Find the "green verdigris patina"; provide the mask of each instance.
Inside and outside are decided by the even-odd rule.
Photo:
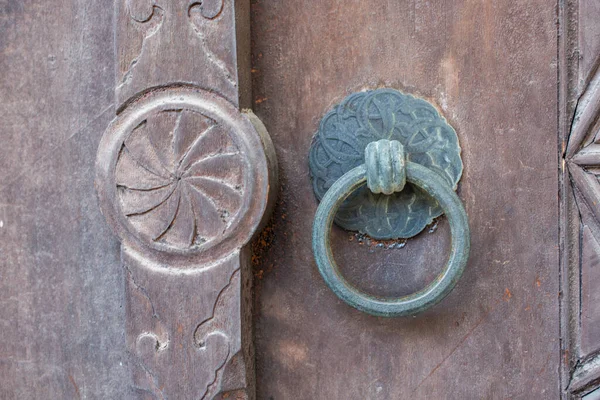
[[[462,163],[456,133],[429,103],[390,89],[383,89],[349,96],[343,103],[325,117],[311,150],[310,165],[316,192],[321,201],[316,213],[313,228],[313,250],[318,268],[328,286],[347,304],[372,315],[388,317],[415,315],[440,302],[454,287],[461,276],[469,256],[470,246],[470,235],[467,215],[462,203],[454,191],[462,170]],[[362,226],[365,232],[379,238],[413,237],[442,212],[449,220],[452,239],[451,251],[444,268],[434,281],[418,292],[399,298],[384,298],[363,293],[351,285],[342,275],[333,258],[329,237],[334,218],[339,225]],[[345,119],[359,119],[361,114],[367,121],[378,120],[378,124],[368,123],[369,129],[363,130],[365,123],[354,130],[340,131]],[[343,111],[354,103],[353,117],[343,117]],[[386,137],[371,136],[367,141],[367,133],[387,132]],[[327,126],[335,130],[335,140],[327,136]],[[359,159],[353,152],[362,147],[363,154]],[[376,217],[374,222],[364,218],[371,213]],[[324,153],[336,157],[325,160]],[[411,118],[419,122],[411,124],[406,119]],[[325,193],[321,196],[318,191],[326,187]],[[327,120],[333,118],[335,123],[328,125]],[[342,173],[335,180],[330,177]],[[366,112],[372,106],[376,111]],[[395,138],[404,137],[404,143]],[[343,153],[346,149],[349,153],[346,158]],[[345,217],[340,222],[340,213]]]
[[[382,139],[395,140],[402,144],[407,154],[407,160],[424,166],[437,173],[455,190],[463,169],[456,132],[430,103],[392,89],[380,89],[351,94],[324,116],[310,150],[309,163],[314,192],[320,201],[327,191],[342,175],[365,162],[365,150],[368,144]],[[388,239],[409,238],[418,234],[437,217],[443,214],[439,204],[422,190],[409,183],[405,189],[390,195],[372,192],[366,187],[359,188],[342,204],[334,220],[342,228],[367,234],[376,239]]]

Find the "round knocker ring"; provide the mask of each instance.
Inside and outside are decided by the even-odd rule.
[[[349,171],[339,178],[327,191],[318,207],[313,228],[313,250],[318,268],[327,285],[337,296],[349,305],[370,315],[389,317],[415,315],[431,307],[439,302],[452,290],[462,274],[469,256],[470,246],[470,236],[467,215],[461,201],[447,182],[437,173],[421,165],[406,160],[402,145],[396,141],[381,140],[369,144],[365,151],[365,163]],[[448,218],[452,238],[450,254],[443,270],[429,285],[417,292],[400,298],[386,298],[373,296],[360,291],[349,283],[342,275],[333,257],[330,242],[330,231],[338,208],[351,193],[366,183],[373,192],[386,194],[402,190],[406,181],[418,186],[436,200]]]

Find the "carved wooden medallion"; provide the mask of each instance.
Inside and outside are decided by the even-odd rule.
[[[98,175],[97,186],[106,216],[111,220],[123,242],[141,252],[150,252],[157,256],[182,261],[185,269],[189,267],[189,260],[215,260],[229,254],[249,240],[263,216],[269,191],[268,174],[268,163],[260,136],[251,121],[225,100],[213,94],[198,89],[178,88],[152,92],[132,104],[111,125],[104,136],[100,148],[97,167]]]

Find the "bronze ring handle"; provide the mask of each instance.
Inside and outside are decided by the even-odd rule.
[[[454,287],[461,276],[469,256],[470,246],[470,235],[467,215],[460,199],[444,179],[435,172],[419,164],[407,161],[401,144],[396,141],[381,140],[369,144],[365,151],[365,163],[347,172],[332,185],[322,199],[317,210],[313,227],[313,251],[318,268],[327,285],[337,296],[352,307],[372,315],[388,317],[415,315],[431,307],[441,301]],[[405,180],[419,187],[436,199],[449,220],[452,238],[452,243],[449,257],[444,268],[434,281],[418,292],[398,298],[386,298],[374,296],[360,291],[349,283],[342,275],[332,255],[329,234],[338,208],[351,193],[366,183],[373,192],[389,193],[402,190]]]

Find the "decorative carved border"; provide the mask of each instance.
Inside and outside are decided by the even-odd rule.
[[[600,281],[594,283],[599,286],[591,289],[593,267],[600,266],[600,168],[600,135],[598,121],[600,117],[600,69],[598,65],[599,54],[593,56],[596,60],[593,64],[587,63],[586,70],[580,67],[580,50],[583,30],[591,27],[579,25],[580,0],[569,0],[559,3],[559,140],[561,147],[561,237],[561,383],[564,399],[583,399],[600,385],[600,335],[592,334],[591,329],[600,328],[600,311],[590,308],[589,299],[594,292],[600,292]],[[597,336],[598,340],[589,339]]]
[[[276,192],[276,161],[271,141],[261,121],[248,110],[240,111],[239,107],[248,103],[250,89],[242,87],[248,80],[249,50],[249,0],[116,0],[117,84],[115,88],[117,115],[105,132],[99,146],[96,167],[96,186],[102,212],[121,242],[121,258],[126,274],[126,336],[132,379],[131,398],[208,399],[219,398],[254,399],[254,374],[249,293],[251,286],[250,255],[246,246],[268,214]]]

